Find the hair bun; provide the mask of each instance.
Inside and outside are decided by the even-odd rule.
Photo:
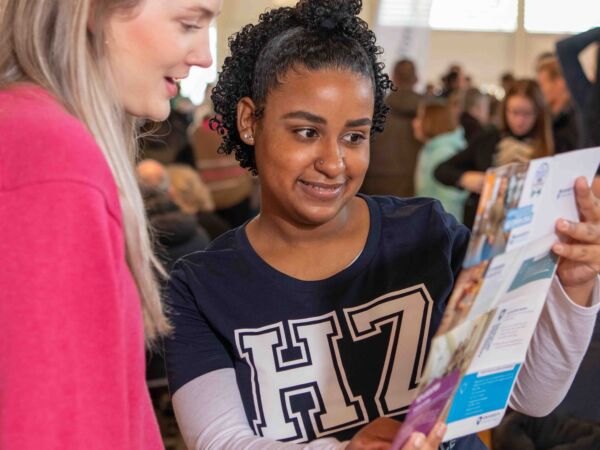
[[[330,31],[340,27],[357,16],[360,12],[362,8],[362,0],[300,0],[297,6],[297,10],[301,18],[310,28]]]

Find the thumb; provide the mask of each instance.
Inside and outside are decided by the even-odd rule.
[[[415,432],[411,436],[407,442],[402,448],[401,450],[423,450],[426,442],[426,437],[423,433]]]

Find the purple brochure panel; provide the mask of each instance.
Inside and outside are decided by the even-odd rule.
[[[413,432],[421,432],[427,435],[436,424],[458,385],[460,377],[459,371],[457,369],[444,377],[433,380],[430,384],[413,402],[405,419],[401,428],[396,436],[392,445],[391,450],[400,450],[409,438]]]

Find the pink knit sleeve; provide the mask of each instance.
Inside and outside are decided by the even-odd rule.
[[[143,363],[143,354],[130,354],[131,342],[139,343],[138,352],[143,353],[139,302],[130,287],[132,280],[124,280],[121,229],[117,219],[110,214],[102,192],[94,186],[75,181],[48,181],[0,190],[0,372],[0,448],[4,450],[55,449],[131,449],[139,447],[131,442],[133,426],[129,413],[136,404],[127,385],[136,377],[129,370],[132,358]],[[137,303],[131,306],[132,297]]]

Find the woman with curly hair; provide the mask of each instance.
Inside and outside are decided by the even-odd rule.
[[[368,166],[370,140],[383,126],[386,110],[383,99],[391,83],[382,70],[374,35],[358,16],[362,3],[357,0],[301,0],[295,7],[278,8],[262,15],[257,25],[248,25],[230,39],[231,49],[212,97],[218,117],[212,123],[223,135],[222,151],[235,154],[241,165],[260,176],[261,208],[259,216],[215,240],[208,249],[179,260],[171,276],[170,297],[174,333],[166,342],[168,372],[176,416],[188,447],[195,449],[388,449],[416,392],[431,337],[439,325],[467,246],[468,231],[432,199],[357,196]],[[546,351],[535,350],[521,371],[510,405],[542,414],[560,397],[583,353],[594,323],[580,318],[578,307],[593,314],[599,307],[584,308],[555,293],[548,303],[569,327],[561,334],[547,316],[537,329]],[[440,423],[427,435],[413,434],[403,449],[438,449],[446,428]],[[596,275],[584,271],[579,297],[573,292],[572,299],[587,306]],[[455,449],[485,449],[474,435],[447,445]],[[600,217],[585,186],[579,188],[588,208]],[[554,345],[570,347],[569,357]],[[553,370],[535,370],[550,361]],[[575,281],[567,276],[562,280],[565,285]]]

